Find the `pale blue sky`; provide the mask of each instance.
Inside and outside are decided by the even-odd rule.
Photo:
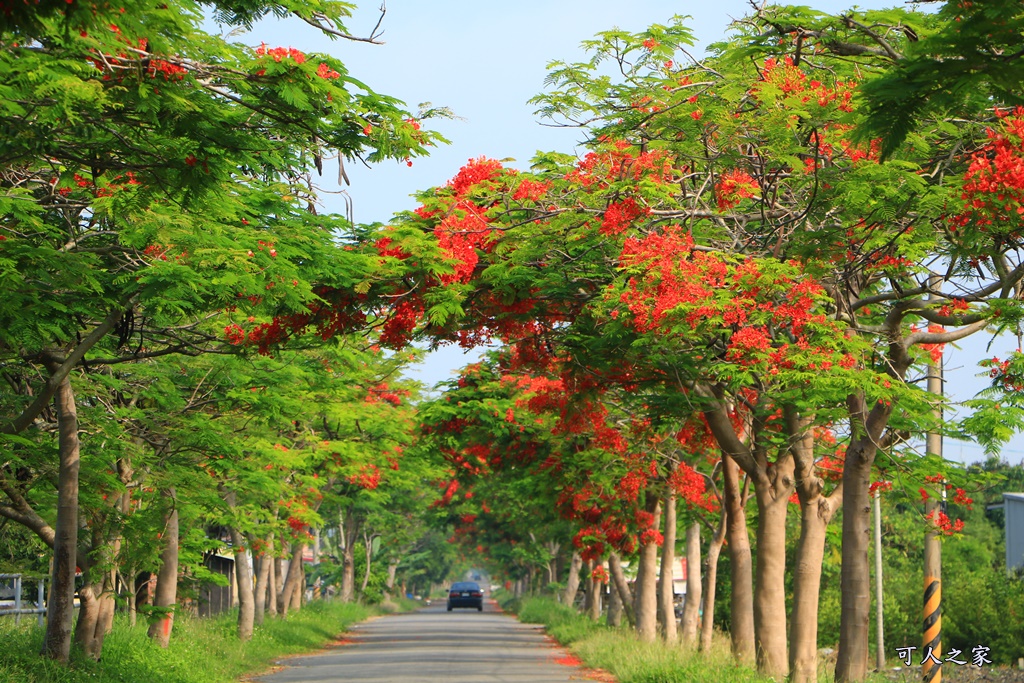
[[[402,99],[413,112],[421,101],[451,108],[462,120],[430,123],[453,143],[438,149],[428,158],[414,160],[414,166],[390,163],[368,169],[347,164],[356,222],[388,221],[395,212],[415,208],[412,193],[446,182],[466,160],[480,156],[516,159],[510,165],[524,167],[538,149],[573,153],[580,132],[542,126],[527,101],[542,90],[546,64],[552,60],[581,60],[580,42],[614,26],[638,32],[653,23],[666,23],[673,14],[690,15],[688,22],[698,42],[695,53],[723,37],[731,20],[745,15],[751,6],[743,0],[708,2],[652,0],[566,0],[503,2],[484,0],[388,0],[382,45],[329,40],[298,20],[263,22],[240,41],[295,47],[306,52],[325,52],[342,59],[353,76],[378,92]],[[947,351],[947,388],[955,398],[966,399],[985,386],[976,376],[975,359],[1016,349],[1016,340],[1002,341],[986,351],[987,338],[965,341],[962,351]],[[451,346],[429,355],[414,375],[428,385],[450,377],[454,370],[478,357]],[[367,35],[378,19],[378,4],[364,3],[347,23],[353,35]],[[973,462],[983,454],[974,444],[948,443],[947,457]],[[834,0],[812,0],[803,4],[825,12],[841,12],[852,5]],[[1003,454],[1011,463],[1024,460],[1024,440],[1017,439]],[[903,3],[875,0],[856,3],[863,8],[884,8]],[[341,197],[328,197],[326,209],[343,211]],[[325,170],[324,190],[338,190],[332,182],[335,172]]]

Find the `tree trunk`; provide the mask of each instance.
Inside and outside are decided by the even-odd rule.
[[[340,540],[344,545],[342,549],[343,571],[340,599],[344,602],[352,602],[355,598],[354,556],[355,548],[355,541],[360,526],[359,521],[354,515],[348,515],[342,519],[340,526]]]
[[[75,626],[74,641],[86,656],[95,661],[101,658],[103,645],[105,637],[112,629],[115,606],[116,580],[116,569],[112,566],[105,570],[98,582],[94,580],[97,570],[91,559],[79,553],[79,564],[85,581],[79,592],[80,603],[78,619]],[[121,543],[120,538],[116,538],[103,548],[107,554],[106,560],[110,561],[117,556]],[[102,547],[103,542],[98,533],[94,533],[94,546]]]
[[[586,578],[584,601],[582,607],[582,614],[590,615],[594,597],[593,588],[593,572],[595,564],[595,560],[588,560],[583,563],[586,570],[587,580]]]
[[[674,609],[674,570],[677,520],[676,513],[676,494],[670,490],[665,496],[664,505],[664,539],[662,547],[659,588],[659,601],[661,620],[662,636],[667,643],[674,643],[677,639],[677,622]]]
[[[238,638],[244,642],[252,638],[255,618],[255,600],[252,575],[245,547],[245,538],[242,533],[233,527],[229,527],[229,532],[233,543],[235,576],[239,601],[239,612],[237,626]]]
[[[59,384],[54,397],[59,429],[59,461],[57,515],[53,547],[54,557],[49,600],[47,608],[47,627],[42,651],[47,657],[66,663],[70,655],[74,602],[78,536],[78,505],[80,458],[77,413],[70,377],[66,376]]]
[[[892,410],[892,403],[876,402],[869,414],[863,396],[851,396],[848,401],[855,434],[845,455],[842,479],[843,495],[842,508],[843,514],[840,635],[835,676],[836,683],[850,683],[864,679],[867,675],[870,608],[870,567],[868,555],[871,537],[869,485],[871,470],[883,432]]]
[[[580,572],[582,565],[582,559],[579,550],[573,550],[569,570],[566,586],[562,595],[562,603],[572,607],[575,603],[575,597],[579,587],[580,578]]]
[[[781,680],[788,674],[788,659],[786,617],[785,569],[786,518],[790,493],[792,489],[793,461],[789,456],[779,458],[774,464],[774,482],[769,486],[755,486],[755,495],[758,506],[756,580],[754,599],[755,641],[758,673]]]
[[[128,582],[129,588],[128,601],[129,625],[133,628],[137,625],[137,603],[138,595],[135,583],[134,570],[130,574],[130,582]]]
[[[259,559],[259,568],[254,593],[254,625],[260,625],[264,623],[267,606],[268,598],[272,593],[273,589],[271,585],[273,573],[273,559],[271,552],[273,545],[273,534],[268,535],[266,547]]]
[[[305,593],[305,588],[304,568],[300,574],[301,580],[295,583],[294,587],[291,594],[291,601],[289,609],[293,612],[297,612],[301,610]]]
[[[638,572],[636,582],[636,604],[635,608],[636,628],[639,639],[643,642],[654,642],[657,637],[657,560],[658,545],[656,541],[652,540],[641,545],[639,555]],[[659,524],[660,516],[660,501],[656,501],[653,507],[654,523],[652,528],[657,529]]]
[[[688,527],[686,538],[687,577],[686,582],[687,590],[682,620],[681,638],[683,648],[691,650],[696,648],[700,616],[700,609],[702,593],[700,522],[694,522]]]
[[[794,578],[793,610],[790,637],[790,666],[792,683],[813,683],[817,678],[817,645],[818,603],[827,524],[832,515],[825,500],[819,497],[812,502],[801,506],[801,532],[798,546]]]
[[[294,594],[297,586],[304,583],[304,570],[302,557],[305,545],[294,541],[288,568],[287,575],[284,581],[278,606],[281,616],[286,616],[289,610],[294,608]]]
[[[602,598],[603,596],[603,583],[596,577],[595,572],[601,565],[600,560],[595,560],[590,563],[590,574],[588,584],[588,605],[587,613],[591,620],[596,622],[600,620],[603,610]]]
[[[178,550],[179,538],[179,519],[176,503],[176,496],[174,488],[170,487],[163,494],[170,502],[170,509],[167,516],[163,535],[165,546],[161,554],[161,566],[159,570],[153,605],[160,613],[159,617],[149,625],[148,635],[163,648],[168,647],[173,624],[174,612],[177,599]]]
[[[733,656],[739,663],[751,665],[755,658],[751,549],[745,511],[747,496],[745,488],[741,491],[739,467],[731,457],[723,454],[723,489],[727,519],[726,535],[731,564],[730,631]]]
[[[365,558],[366,562],[365,570],[360,590],[360,595],[364,595],[368,585],[371,574],[372,548],[372,536],[369,536],[364,533]]]
[[[795,683],[814,683],[817,679],[817,647],[819,594],[827,527],[842,496],[842,485],[838,486],[831,497],[821,495],[825,484],[816,474],[814,438],[811,428],[814,419],[787,414],[791,451],[794,455],[797,490],[801,512],[801,530],[794,570],[793,608],[790,629],[790,682]]]
[[[727,511],[723,508],[717,529],[710,541],[707,555],[702,606],[703,614],[701,620],[700,646],[701,652],[709,652],[712,645],[713,636],[718,562],[726,534]]]
[[[634,600],[624,574],[619,556],[613,550],[609,555],[609,572],[614,589],[619,596],[622,604],[622,609],[626,616],[628,623],[632,626],[635,622],[635,614],[633,608]]]
[[[393,559],[388,563],[387,578],[385,583],[386,595],[389,598],[393,597],[394,587],[396,578],[397,570],[401,561],[397,559]]]
[[[279,614],[279,595],[282,587],[283,579],[283,562],[282,558],[276,556],[269,559],[271,566],[268,578],[267,595],[268,604],[267,611],[273,616]]]
[[[617,627],[621,626],[623,607],[623,601],[620,592],[613,582],[609,586],[609,605],[607,615],[607,626]]]

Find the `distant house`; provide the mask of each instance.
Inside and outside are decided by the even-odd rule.
[[[1006,565],[1008,571],[1024,571],[1024,493],[1003,493],[1004,504],[1005,526]]]

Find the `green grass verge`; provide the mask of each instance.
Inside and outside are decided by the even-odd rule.
[[[771,680],[759,675],[752,669],[736,664],[731,655],[728,636],[717,634],[710,651],[696,653],[684,652],[680,646],[669,646],[662,642],[641,643],[630,629],[612,628],[592,621],[574,610],[549,598],[530,597],[522,600],[518,607],[518,617],[523,622],[544,624],[548,633],[590,667],[602,669],[612,674],[619,683],[766,683]],[[822,671],[818,681],[832,681],[832,672]],[[884,676],[874,675],[868,681],[885,681]]]
[[[144,681],[164,683],[233,683],[241,676],[266,669],[274,660],[286,655],[309,652],[320,648],[351,626],[380,611],[360,605],[335,602],[314,602],[285,619],[268,619],[263,626],[257,628],[251,641],[241,644],[235,635],[235,614],[208,619],[178,618],[175,623],[170,647],[164,651],[148,639],[144,622],[132,627],[119,619],[105,641],[101,661],[97,663],[77,657],[69,667],[61,666],[39,656],[44,633],[34,625],[15,628],[11,617],[0,621],[0,683],[138,683]]]

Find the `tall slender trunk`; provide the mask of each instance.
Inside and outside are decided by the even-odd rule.
[[[54,555],[50,594],[47,609],[47,627],[42,651],[46,656],[61,662],[67,662],[70,655],[74,602],[78,536],[78,509],[80,454],[77,414],[74,395],[69,376],[65,376],[58,386],[54,398],[58,422],[59,461],[57,515],[53,547]]]
[[[301,580],[295,583],[291,595],[291,600],[289,610],[293,612],[297,612],[301,610],[305,593],[305,589],[304,568],[301,575]]]
[[[595,576],[595,570],[601,566],[600,560],[595,560],[592,565],[590,574],[588,594],[590,601],[588,614],[591,619],[596,622],[600,620],[603,610],[602,598],[603,598],[603,582]]]
[[[788,674],[788,662],[785,589],[785,568],[786,517],[788,510],[788,499],[792,490],[793,478],[793,459],[788,455],[779,458],[774,464],[774,481],[768,486],[755,486],[755,496],[758,506],[757,543],[757,558],[754,601],[755,636],[758,673],[781,680]]]
[[[635,614],[633,610],[634,600],[624,574],[620,558],[616,552],[612,551],[609,555],[609,572],[614,591],[618,594],[622,604],[622,609],[626,616],[628,623],[632,625],[635,623]]]
[[[373,537],[364,533],[365,559],[366,563],[365,570],[359,594],[364,595],[368,585],[371,573],[372,551],[372,543]]]
[[[170,508],[166,517],[165,528],[162,535],[165,542],[161,555],[161,566],[158,573],[157,582],[153,605],[161,613],[158,619],[151,623],[148,632],[149,637],[156,641],[163,648],[168,647],[173,625],[174,614],[177,598],[178,553],[179,537],[179,517],[176,504],[176,496],[174,487],[170,487],[162,493],[169,501]]]
[[[801,530],[794,570],[793,608],[790,629],[790,683],[814,683],[817,678],[818,603],[827,527],[842,496],[841,484],[829,498],[822,495],[824,484],[816,473],[812,418],[799,418],[789,415],[791,449],[795,457],[795,474],[801,513]]]
[[[821,516],[819,500],[801,507],[801,531],[794,574],[794,589],[792,618],[790,636],[790,666],[792,683],[813,683],[817,677],[817,646],[818,606],[821,570],[824,557],[824,546],[828,519]]]
[[[639,555],[638,570],[636,582],[635,610],[636,626],[638,637],[642,642],[654,642],[657,637],[657,558],[658,546],[656,542],[652,540],[641,544]],[[656,499],[652,510],[647,510],[654,514],[654,529],[658,528],[660,517],[660,501]]]
[[[674,643],[677,638],[677,623],[674,607],[674,572],[677,523],[676,508],[677,500],[674,492],[670,490],[666,493],[664,500],[664,539],[662,548],[659,587],[659,601],[661,621],[662,637],[668,643]]]
[[[244,642],[252,638],[255,618],[255,600],[251,569],[245,548],[245,538],[241,532],[234,527],[229,527],[229,532],[233,543],[235,576],[239,601],[239,612],[237,624],[237,634],[239,639]]]
[[[271,566],[268,578],[267,595],[268,603],[267,610],[271,616],[275,616],[279,614],[279,596],[283,581],[283,562],[282,558],[274,556],[269,559]]]
[[[135,582],[135,575],[134,570],[129,572],[129,579],[126,583],[128,588],[128,602],[127,606],[129,615],[129,624],[133,629],[137,623],[137,608],[138,594]]]
[[[707,554],[703,596],[700,641],[700,649],[705,653],[711,650],[713,636],[718,563],[720,552],[726,536],[727,512],[723,507],[718,525],[710,541]]]
[[[726,535],[731,566],[730,631],[733,657],[740,663],[751,665],[755,658],[753,604],[753,574],[750,542],[746,519],[746,503],[747,499],[746,484],[741,491],[739,467],[731,457],[723,454],[723,489],[727,518],[727,530]]]
[[[687,587],[686,597],[682,619],[681,639],[683,648],[691,650],[696,648],[700,616],[700,608],[702,593],[700,522],[694,522],[687,528],[686,541],[687,575],[686,583]]]
[[[618,589],[614,584],[614,582],[610,582],[609,589],[609,602],[606,622],[608,626],[617,627],[621,626],[623,610],[623,603],[621,595]]]
[[[863,680],[867,676],[870,609],[870,567],[868,555],[871,537],[869,486],[871,471],[879,443],[893,406],[878,401],[868,413],[864,396],[851,396],[848,402],[855,433],[845,455],[842,479],[843,493],[842,509],[843,513],[840,636],[835,674],[836,683],[850,683]]]
[[[586,577],[584,600],[582,608],[583,614],[590,614],[594,596],[593,589],[593,571],[595,564],[595,560],[588,560],[584,562],[584,568],[586,571]]]
[[[273,575],[273,559],[271,552],[273,545],[273,534],[271,533],[267,538],[265,550],[259,559],[259,567],[254,594],[254,625],[260,625],[264,623],[267,606],[268,598],[272,594],[271,579]]]
[[[386,596],[389,598],[393,597],[394,587],[396,579],[397,569],[400,563],[400,559],[393,559],[389,561],[387,571],[387,577],[385,584]]]
[[[580,572],[582,565],[582,560],[580,552],[574,549],[572,553],[568,576],[565,589],[562,594],[562,603],[570,606],[574,605],[576,594],[579,588],[580,576]]]
[[[340,525],[341,541],[344,545],[342,549],[343,571],[340,598],[343,602],[352,602],[355,598],[355,583],[354,568],[355,542],[360,526],[358,518],[350,514],[343,518]]]

